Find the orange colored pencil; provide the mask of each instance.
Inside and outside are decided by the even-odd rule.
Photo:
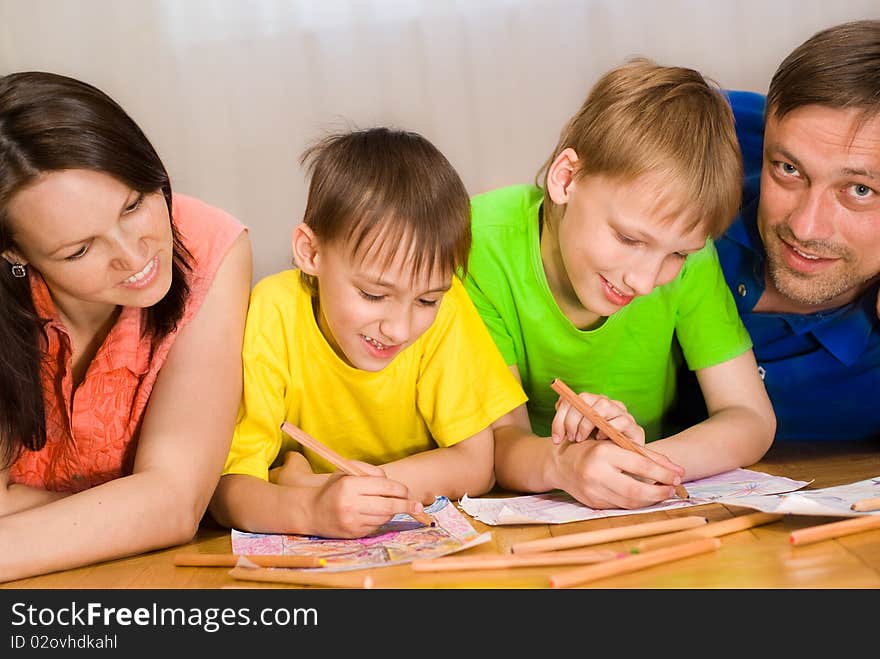
[[[873,498],[868,498],[857,501],[850,506],[852,511],[866,512],[880,510],[880,497],[871,497]]]
[[[316,453],[336,467],[345,474],[355,476],[366,476],[366,472],[355,464],[346,459],[292,423],[286,421],[281,424],[282,430],[302,445]],[[435,526],[436,522],[426,512],[407,513],[418,521],[427,526]]]
[[[265,568],[252,568],[236,567],[229,571],[229,575],[238,580],[277,583],[282,583],[323,587],[350,588],[373,588],[374,584],[373,578],[360,572],[351,571],[335,572],[300,570],[281,570]]]
[[[516,543],[511,546],[511,552],[518,554],[550,551],[575,547],[581,547],[631,538],[642,537],[690,529],[707,523],[707,518],[699,516],[685,516],[668,519],[571,534]]]
[[[633,549],[639,552],[644,552],[701,538],[722,536],[773,522],[783,518],[782,514],[759,512],[739,516],[726,520],[710,523],[697,528],[681,531],[643,540],[636,544]]]
[[[880,529],[880,515],[870,515],[809,527],[791,532],[789,538],[792,545],[802,545],[876,529]]]
[[[716,550],[723,543],[717,538],[704,538],[687,543],[679,544],[674,546],[634,555],[581,568],[577,568],[551,575],[549,584],[554,588],[564,588],[574,586],[599,579],[635,571],[656,565],[673,561],[703,553]]]
[[[471,556],[450,556],[428,559],[416,559],[410,564],[414,572],[433,572],[467,570],[479,570],[556,565],[572,565],[601,562],[618,558],[627,555],[611,550],[576,550],[572,551],[563,551],[541,552],[521,555],[499,554],[482,554]]]
[[[322,567],[326,565],[326,559],[316,556],[280,555],[243,555],[247,560],[261,567],[310,568]],[[199,567],[235,567],[242,556],[234,554],[184,553],[177,553],[174,557],[174,564],[178,566]]]
[[[632,441],[612,425],[564,383],[556,377],[551,384],[551,388],[607,435],[615,444],[624,449],[635,452],[655,462],[654,457],[640,445]],[[684,486],[676,485],[675,492],[681,498],[688,498],[689,494]]]

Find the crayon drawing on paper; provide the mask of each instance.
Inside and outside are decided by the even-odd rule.
[[[327,559],[327,566],[314,570],[335,571],[394,565],[409,562],[417,558],[431,558],[450,554],[488,541],[492,535],[488,533],[478,534],[468,521],[446,497],[438,497],[425,511],[435,519],[436,527],[425,526],[406,515],[397,515],[368,537],[353,539],[333,539],[302,535],[249,533],[232,530],[232,550],[234,554],[275,555],[316,555]]]

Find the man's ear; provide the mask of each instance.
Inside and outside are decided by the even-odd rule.
[[[575,151],[569,147],[560,152],[551,164],[548,170],[546,185],[547,192],[554,203],[560,205],[568,203],[570,195],[569,188],[574,179],[577,168],[578,157]]]
[[[313,231],[304,222],[300,222],[293,230],[292,237],[292,249],[294,261],[298,268],[309,275],[315,276],[318,274],[320,257],[318,247],[318,240]]]

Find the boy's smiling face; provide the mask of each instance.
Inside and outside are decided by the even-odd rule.
[[[362,260],[354,258],[346,245],[327,244],[317,246],[314,273],[318,280],[318,298],[317,321],[322,333],[339,357],[355,368],[373,372],[382,370],[403,350],[417,340],[434,323],[443,295],[450,287],[452,274],[435,269],[433,273],[413,273],[411,254],[405,246],[385,246],[397,250],[387,265],[383,253],[367,253]]]
[[[630,183],[597,175],[588,175],[576,180],[571,176],[556,188],[548,182],[548,191],[562,207],[556,222],[543,230],[541,242],[542,259],[550,288],[559,306],[576,327],[584,329],[596,326],[603,318],[611,315],[633,300],[674,279],[680,271],[688,254],[698,251],[705,245],[707,234],[701,226],[689,230],[689,218],[677,215],[682,206],[673,195],[665,194],[664,181],[659,176],[643,175]]]

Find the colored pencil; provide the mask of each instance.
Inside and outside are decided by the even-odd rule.
[[[316,556],[278,555],[244,555],[243,557],[255,564],[264,567],[305,568],[322,567],[326,565],[326,559]],[[174,557],[174,564],[178,566],[201,567],[235,567],[242,556],[234,554],[178,553]]]
[[[686,543],[680,544],[640,554],[630,555],[619,559],[585,567],[570,570],[551,575],[550,580],[550,586],[554,588],[565,588],[607,577],[632,572],[656,565],[673,561],[703,553],[716,550],[723,543],[717,538],[705,538]]]
[[[346,459],[292,423],[286,421],[280,425],[282,430],[305,447],[311,450],[333,465],[338,469],[347,475],[360,476],[368,475],[364,470]]]
[[[668,534],[640,541],[632,548],[640,553],[701,538],[716,537],[733,533],[773,522],[782,518],[783,514],[756,512],[721,521],[710,523],[700,527]]]
[[[851,505],[851,509],[854,511],[866,512],[880,510],[880,497],[871,497],[873,498],[868,498],[857,501]]]
[[[809,527],[791,532],[789,538],[792,545],[802,545],[876,529],[880,529],[880,515],[870,515]]]
[[[229,575],[238,580],[275,583],[282,583],[323,587],[372,589],[374,585],[374,579],[369,575],[353,571],[334,572],[262,568],[252,568],[236,567],[229,571]]]
[[[555,551],[520,555],[500,554],[482,554],[471,556],[449,556],[430,559],[416,559],[410,564],[414,572],[434,572],[468,570],[480,570],[557,565],[573,565],[600,562],[620,558],[626,555],[612,550],[576,550],[559,552]]]
[[[352,462],[346,459],[292,423],[286,421],[280,425],[282,430],[302,445],[316,453],[336,467],[345,474],[355,476],[364,476],[369,474]],[[413,513],[406,513],[426,526],[436,526],[434,521],[425,511]]]
[[[555,391],[573,407],[579,411],[608,436],[610,440],[620,447],[637,453],[655,462],[654,457],[638,443],[634,442],[613,426],[600,414],[557,377],[551,384],[551,388]],[[681,498],[688,498],[689,494],[683,485],[675,485],[675,493]]]
[[[511,552],[518,553],[543,552],[576,547],[580,547],[637,537],[643,537],[688,529],[707,523],[707,518],[699,516],[685,516],[657,521],[577,533],[516,543],[511,546]]]

